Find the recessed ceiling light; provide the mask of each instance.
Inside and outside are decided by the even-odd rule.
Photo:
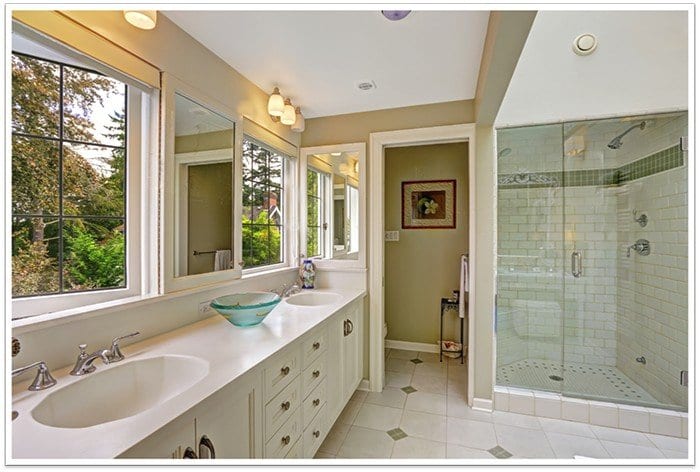
[[[574,52],[578,55],[583,55],[581,56],[592,54],[595,50],[597,46],[597,40],[594,35],[589,33],[578,35],[575,39],[572,46]]]
[[[341,156],[342,154],[342,152],[331,152],[330,155],[336,157]]]
[[[365,92],[370,91],[376,89],[376,84],[371,80],[365,80],[358,82],[356,85],[357,89],[363,92]]]

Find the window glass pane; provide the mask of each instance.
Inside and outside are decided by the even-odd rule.
[[[93,218],[65,218],[63,224],[63,291],[79,291],[122,287],[126,286],[125,267],[125,228],[123,219]]]
[[[65,139],[118,146],[124,146],[125,140],[125,85],[114,79],[95,73],[71,67],[64,67],[64,87],[63,130]]]
[[[269,226],[269,250],[268,263],[272,264],[279,263],[283,261],[282,247],[283,241],[283,226]]]
[[[319,196],[319,184],[318,186],[319,178],[319,173],[315,171],[309,170],[307,172],[307,191],[308,195],[313,196]]]
[[[249,268],[268,264],[269,258],[269,240],[268,225],[260,225],[252,224],[242,226],[242,234],[243,258],[245,263],[244,267]]]
[[[59,211],[59,147],[56,141],[37,138],[27,138],[13,135],[12,140],[12,214],[33,215],[52,214],[56,215]]]
[[[58,218],[25,218],[17,217],[12,220],[12,297],[50,294],[59,292],[58,238],[59,222]]]
[[[260,183],[267,183],[268,165],[268,160],[269,152],[263,148],[248,140],[244,140],[243,165],[243,180],[252,181]]]
[[[275,153],[270,155],[269,162],[269,183],[274,186],[279,187],[283,187],[283,157]]]
[[[21,55],[12,54],[12,133],[23,133],[40,136],[58,137],[59,133],[60,111],[60,65]]]
[[[320,254],[319,247],[319,228],[310,226],[307,231],[307,256],[310,257],[316,256]]]
[[[267,193],[268,220],[270,224],[279,225],[283,223],[282,212],[283,208],[283,204],[282,200],[283,196],[282,189],[271,187]]]
[[[63,207],[64,214],[75,215],[91,215],[124,216],[125,164],[125,154],[123,149],[94,146],[70,144],[65,144],[63,155]]]

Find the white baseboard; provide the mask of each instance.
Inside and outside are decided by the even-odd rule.
[[[437,343],[434,344],[410,342],[385,339],[385,346],[386,348],[431,353],[439,353],[439,347]]]
[[[357,388],[357,390],[370,391],[369,386],[369,380],[363,378]]]
[[[479,398],[475,397],[473,400],[473,410],[489,411],[493,411],[493,402],[491,399]]]

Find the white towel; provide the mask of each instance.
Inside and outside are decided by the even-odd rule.
[[[469,291],[469,263],[468,256],[462,254],[460,261],[460,283],[459,318],[465,318],[466,311],[467,295]]]
[[[214,265],[214,271],[226,270],[230,268],[231,260],[231,250],[217,250],[215,254]]]

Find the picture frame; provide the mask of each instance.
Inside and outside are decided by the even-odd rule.
[[[408,181],[402,182],[402,229],[456,229],[456,180],[427,180],[425,181]]]

